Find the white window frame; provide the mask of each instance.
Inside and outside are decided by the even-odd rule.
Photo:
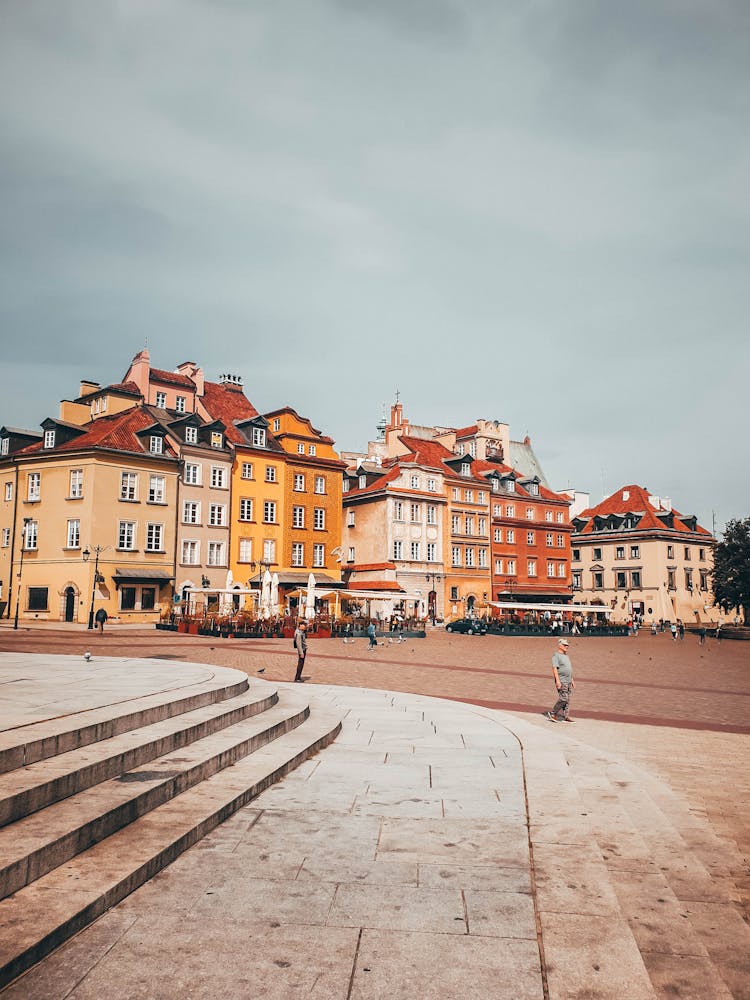
[[[241,478],[245,480],[254,480],[254,464],[250,462],[243,462],[241,469]]]
[[[393,560],[403,560],[403,544],[402,540],[397,539],[393,541]]]
[[[167,404],[167,396],[166,392],[162,391],[156,391],[155,396],[155,404],[156,408],[165,409]]]
[[[198,463],[192,463],[186,462],[183,478],[183,482],[187,485],[193,485],[200,486],[202,483],[202,466]]]
[[[150,474],[149,479],[149,503],[162,504],[166,503],[166,476],[155,474]]]
[[[421,557],[420,553],[421,547],[420,542],[416,540],[412,540],[410,544],[410,559],[413,561],[420,561]]]
[[[207,566],[222,567],[226,564],[225,555],[225,545],[224,541],[208,541]]]
[[[247,537],[239,538],[238,561],[242,563],[248,563],[253,561],[253,539]]]
[[[181,565],[195,566],[200,564],[200,541],[191,539],[183,539],[181,546]],[[194,558],[190,557],[194,555]]]
[[[253,498],[241,497],[239,503],[239,520],[245,522],[253,521],[254,507],[254,502]]]
[[[44,443],[43,447],[46,449],[54,448],[55,442],[56,433],[54,429],[49,430],[45,430],[44,435]]]
[[[176,412],[181,413],[186,413],[186,404],[187,400],[185,396],[177,395],[175,403],[175,408]]]
[[[323,544],[317,543],[313,545],[313,568],[321,568],[325,567],[325,545]]]
[[[437,544],[434,542],[428,542],[426,546],[426,552],[427,562],[433,563],[437,561]]]
[[[182,523],[187,524],[196,525],[201,524],[201,502],[192,500],[184,500],[182,510]]]
[[[305,492],[305,475],[301,473],[294,473],[293,486],[293,492]]]
[[[227,509],[225,504],[210,503],[208,513],[208,523],[210,526],[225,527],[227,526],[227,520],[226,513]]]
[[[265,482],[270,483],[277,483],[277,471],[276,466],[266,465],[265,468]]]
[[[164,524],[156,522],[147,522],[146,527],[146,536],[145,551],[150,552],[164,552]]]
[[[321,476],[315,475],[315,487],[314,491],[316,494],[325,495],[326,493],[326,481],[325,476],[319,475]]]
[[[211,466],[211,488],[216,489],[227,489],[227,470],[225,466]]]
[[[305,525],[305,508],[301,505],[294,505],[292,509],[292,528],[304,529]]]
[[[264,503],[264,523],[271,524],[276,524],[277,506],[276,501],[266,500]]]
[[[69,495],[71,499],[78,499],[83,497],[83,469],[71,469],[69,476]]]
[[[266,432],[265,428],[257,427],[252,427],[252,444],[256,447],[266,447]]]
[[[27,477],[27,500],[34,502],[40,500],[41,490],[41,472],[30,472]]]
[[[120,551],[134,551],[136,547],[136,537],[137,523],[133,521],[120,520],[118,526],[118,542],[117,549]]]
[[[68,519],[67,524],[67,534],[66,549],[80,549],[80,519]]]
[[[314,508],[314,517],[313,526],[315,530],[326,530],[326,513],[325,508]]]
[[[291,565],[298,568],[304,566],[304,543],[298,542],[293,542],[291,548]]]
[[[185,427],[185,442],[188,444],[196,444],[198,441],[198,428],[193,425],[189,425]]]
[[[124,470],[121,474],[120,495],[119,500],[133,502],[138,501],[138,482],[139,478],[137,473]]]
[[[149,440],[149,452],[153,454],[164,454],[164,439],[159,435],[150,435]]]

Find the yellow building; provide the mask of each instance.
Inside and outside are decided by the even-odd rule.
[[[178,461],[163,429],[146,409],[136,408],[83,425],[49,418],[42,423],[43,440],[14,450],[10,445],[11,435],[0,431],[0,439],[8,439],[7,453],[0,456],[0,478],[5,499],[1,511],[3,569],[15,592],[6,613],[24,619],[88,622],[92,609],[103,607],[109,616],[131,621],[153,621],[171,598],[174,573],[174,532]]]

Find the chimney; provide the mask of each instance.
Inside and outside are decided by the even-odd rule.
[[[100,387],[100,383],[88,380],[81,380],[80,385],[79,396],[82,397],[88,396],[96,392]]]
[[[196,395],[201,398],[204,394],[204,388],[205,380],[203,370],[195,362],[189,361],[177,366],[176,371],[179,374],[184,375],[191,379],[195,386]]]
[[[242,380],[241,376],[234,374],[226,373],[219,376],[219,384],[226,387],[231,387],[242,388]]]
[[[131,381],[135,383],[142,394],[143,398],[147,400],[149,395],[150,365],[150,355],[147,348],[145,348],[135,356],[123,381]]]

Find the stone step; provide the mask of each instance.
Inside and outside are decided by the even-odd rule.
[[[180,748],[219,730],[265,710],[277,700],[276,690],[254,685],[252,689],[236,697],[207,705],[103,740],[32,764],[0,776],[0,828],[53,803]]]
[[[248,689],[248,677],[240,671],[221,669],[214,680],[196,684],[180,691],[168,690],[137,698],[131,698],[115,703],[27,724],[0,732],[0,774],[154,723],[224,700],[238,696]]]
[[[263,790],[334,739],[340,729],[340,714],[317,709],[304,723],[255,752],[172,799],[15,894],[0,902],[0,989],[138,887]]]
[[[308,708],[286,695],[281,703],[219,732],[203,738],[184,748],[148,762],[148,770],[139,767],[51,805],[0,830],[0,900],[24,887],[139,817],[246,755],[254,752],[276,737],[302,723],[308,715]]]

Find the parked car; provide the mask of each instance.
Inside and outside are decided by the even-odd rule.
[[[483,635],[487,633],[487,626],[486,622],[480,619],[466,618],[461,618],[449,622],[446,626],[446,632],[454,632],[468,634],[470,635],[475,634]]]

